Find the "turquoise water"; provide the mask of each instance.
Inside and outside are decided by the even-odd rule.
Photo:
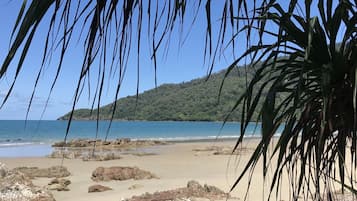
[[[193,140],[223,138],[237,138],[240,134],[240,123],[226,123],[222,129],[222,122],[166,122],[132,121],[113,121],[111,127],[108,132],[109,121],[99,121],[98,134],[98,138],[105,138],[107,134],[109,139],[123,138],[142,139],[177,140]],[[66,132],[67,121],[33,121],[3,120],[0,123],[0,146],[23,145],[34,143],[43,143],[48,144],[57,141],[63,140]],[[73,121],[70,128],[68,139],[81,138],[95,138],[97,131],[97,126],[96,121]],[[260,132],[260,127],[252,123],[248,128],[248,135],[258,135]]]
[[[222,122],[160,122],[138,121],[113,121],[108,133],[109,121],[99,121],[98,132],[97,130],[97,121],[73,121],[69,132],[68,139],[83,138],[95,138],[97,133],[99,138],[104,139],[108,134],[108,139],[124,138],[139,139],[147,139],[175,141],[197,140],[237,138],[240,134],[240,123],[227,123],[222,127]],[[51,150],[50,144],[56,141],[63,141],[66,131],[68,121],[40,121],[0,120],[0,157],[9,156],[7,157],[22,156],[41,156],[49,153]],[[253,123],[249,125],[247,132],[248,136],[260,136],[260,126]]]

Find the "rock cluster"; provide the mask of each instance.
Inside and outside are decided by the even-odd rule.
[[[139,156],[155,155],[155,153],[137,152],[137,148],[162,145],[167,145],[168,143],[163,141],[143,140],[132,140],[128,138],[123,138],[110,141],[95,140],[85,139],[78,139],[72,140],[68,142],[58,142],[53,144],[54,150],[48,157],[51,158],[81,159],[84,161],[99,161],[116,160],[121,158],[120,154],[129,154]],[[94,154],[93,151],[94,146],[95,148]],[[136,150],[133,152],[131,151]]]
[[[62,166],[54,166],[47,168],[29,167],[18,167],[13,170],[20,172],[24,174],[30,178],[41,177],[54,178],[58,178],[70,176],[70,172],[68,171],[66,167]]]
[[[67,179],[62,179],[56,178],[52,180],[51,180],[48,185],[48,189],[50,190],[63,191],[69,191],[68,185],[72,184],[71,183],[71,181]]]
[[[133,148],[149,146],[162,145],[167,145],[168,143],[163,141],[145,140],[132,140],[128,138],[120,138],[122,139],[118,139],[109,141],[103,141],[99,139],[98,140],[84,139],[78,139],[72,140],[68,142],[58,142],[53,144],[52,146],[55,147],[63,147],[90,148],[94,147],[94,145],[98,148],[118,149],[122,149]]]
[[[225,199],[229,197],[229,195],[216,187],[207,185],[203,186],[196,181],[189,181],[186,187],[173,190],[164,191],[156,192],[152,194],[148,193],[139,196],[135,196],[125,201],[153,201],[151,200],[160,201],[165,201],[169,200],[174,201],[188,201],[186,200],[195,201],[206,201],[221,200]]]
[[[213,155],[234,155],[245,154],[249,152],[251,150],[247,148],[237,148],[237,149],[233,151],[233,147],[215,146],[207,146],[209,147],[193,149],[196,153],[207,152]]]
[[[103,167],[99,167],[94,170],[91,177],[93,181],[100,181],[121,180],[126,180],[132,179],[136,180],[145,179],[159,178],[150,172],[143,170],[140,169],[136,167],[123,167],[115,166],[113,167],[106,167],[108,168]]]
[[[102,192],[110,190],[112,190],[112,188],[106,186],[100,185],[96,184],[98,185],[93,185],[88,188],[88,193],[98,192]]]
[[[14,170],[9,170],[4,164],[0,163],[0,201],[55,201],[55,200],[50,192],[43,188],[38,187],[34,185],[30,179],[24,174],[18,171]]]

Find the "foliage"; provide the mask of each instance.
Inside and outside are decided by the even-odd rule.
[[[118,100],[116,110],[113,118],[117,120],[138,120],[161,121],[169,120],[178,121],[224,121],[234,106],[236,99],[244,93],[246,82],[246,78],[241,74],[245,73],[243,69],[236,68],[229,76],[225,78],[225,82],[219,97],[219,89],[224,77],[225,71],[217,73],[211,75],[209,79],[203,78],[192,80],[193,81],[177,84],[165,84],[136,96],[129,96]],[[97,110],[86,109],[74,110],[73,119],[80,120],[87,119],[96,120]],[[108,120],[112,118],[112,110],[114,103],[112,103],[99,108],[99,118]],[[241,117],[239,108],[232,113],[229,117],[228,121],[239,121]],[[70,113],[58,119],[65,120],[70,118]],[[256,118],[258,115],[256,112],[253,116]],[[249,77],[252,77],[252,73],[249,73]]]
[[[297,1],[290,1],[289,7],[285,9],[278,3],[273,1],[261,8],[258,16],[251,25],[244,28],[248,31],[257,29],[261,34],[259,42],[251,46],[236,62],[248,55],[253,55],[253,63],[261,58],[267,58],[258,68],[245,93],[237,104],[243,105],[242,134],[252,119],[252,112],[260,111],[262,120],[262,138],[253,155],[233,187],[238,183],[248,170],[253,170],[259,160],[263,158],[263,172],[265,178],[270,164],[274,160],[278,166],[272,167],[273,171],[270,194],[274,188],[279,190],[284,169],[289,173],[292,190],[292,199],[296,201],[302,192],[305,199],[311,198],[315,200],[333,199],[334,182],[338,181],[342,188],[353,189],[355,171],[357,167],[357,134],[356,130],[357,122],[356,92],[357,88],[356,78],[357,56],[356,30],[357,15],[356,2],[346,1],[333,2],[319,0],[318,5],[318,16],[311,16],[311,1],[305,1],[302,8],[304,15],[300,14]],[[284,129],[271,153],[268,148],[272,143],[273,137],[278,127],[283,125]],[[265,27],[269,22],[279,28],[276,32],[268,32]],[[286,94],[281,103],[276,103],[276,97],[281,93]],[[263,40],[266,34],[274,38],[272,43],[268,43]],[[262,100],[264,104],[260,109],[256,103]],[[260,94],[264,89],[268,91],[266,96]],[[238,141],[237,146],[242,142],[243,134]],[[283,55],[286,59],[276,59]],[[341,36],[340,42],[336,39]],[[345,179],[349,180],[347,185]]]

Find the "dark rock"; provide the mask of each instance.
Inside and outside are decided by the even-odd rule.
[[[106,186],[98,185],[93,185],[88,188],[88,193],[97,192],[102,192],[110,190],[112,190],[112,188]]]
[[[56,178],[52,180],[51,180],[48,185],[48,189],[50,190],[65,191],[69,191],[68,185],[71,184],[71,181],[67,179],[60,179]]]

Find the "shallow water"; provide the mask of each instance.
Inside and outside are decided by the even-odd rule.
[[[109,121],[100,121],[97,128],[97,121],[73,121],[68,134],[68,140],[82,138],[93,138],[97,137],[103,139],[107,136],[110,139],[124,138],[139,139],[147,139],[173,141],[211,140],[218,139],[236,139],[240,134],[240,123],[227,123],[223,126],[223,122],[175,122],[171,121],[167,122],[133,121],[113,121],[108,131]],[[67,121],[38,121],[4,120],[0,120],[0,157],[37,156],[43,156],[49,154],[51,150],[50,144],[57,141],[63,141],[68,123]],[[260,124],[253,124],[248,125],[247,136],[255,137],[260,136]]]

